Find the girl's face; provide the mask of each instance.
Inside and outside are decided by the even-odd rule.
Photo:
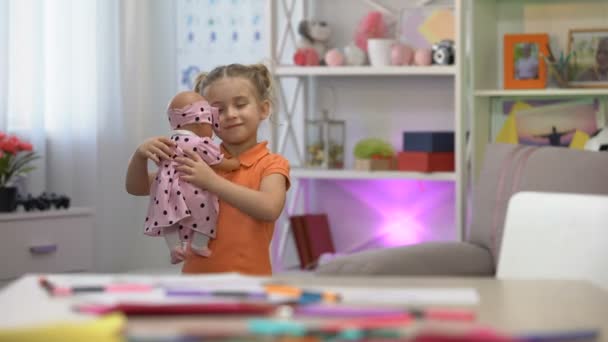
[[[260,103],[255,95],[253,86],[248,79],[241,77],[225,77],[214,82],[206,89],[205,96],[211,105],[218,108],[220,116],[220,131],[216,134],[227,144],[233,145],[254,144],[257,142],[257,132],[260,122],[266,118],[269,114],[270,105],[268,101],[264,101]]]

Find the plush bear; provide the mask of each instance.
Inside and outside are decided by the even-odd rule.
[[[316,49],[317,55],[320,59],[324,57],[328,49],[328,42],[331,34],[331,30],[328,24],[324,21],[306,20],[302,20],[299,24],[298,29],[301,39],[298,44],[298,50],[311,48]],[[322,65],[323,61],[321,61]]]

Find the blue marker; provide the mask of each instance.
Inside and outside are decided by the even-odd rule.
[[[524,342],[565,342],[586,341],[590,342],[592,341],[596,341],[599,336],[598,332],[594,330],[583,330],[577,331],[552,332],[533,334],[523,335],[518,337],[517,340]]]

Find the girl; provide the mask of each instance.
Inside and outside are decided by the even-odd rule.
[[[217,134],[222,140],[221,150],[227,158],[238,158],[241,167],[236,171],[215,173],[196,153],[186,150],[187,156],[174,159],[182,165],[176,167],[182,179],[198,187],[217,194],[220,202],[216,239],[210,241],[209,248],[212,252],[212,257],[198,256],[189,249],[182,255],[185,260],[182,272],[190,273],[238,272],[255,275],[271,275],[269,248],[274,229],[274,223],[282,211],[289,183],[289,165],[286,159],[269,151],[266,142],[258,142],[257,133],[260,123],[270,115],[273,96],[272,78],[267,68],[260,64],[249,66],[233,64],[216,68],[208,74],[201,74],[197,79],[195,90],[205,97],[211,105],[218,108],[220,116],[220,129]],[[134,195],[149,195],[151,181],[156,177],[147,173],[147,158],[159,163],[162,159],[169,160],[173,154],[174,142],[164,137],[156,137],[147,140],[138,147],[129,164],[126,182],[127,191]]]

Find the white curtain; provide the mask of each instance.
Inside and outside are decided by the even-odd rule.
[[[148,102],[150,86],[148,76],[153,70],[149,63],[148,34],[149,22],[147,13],[151,2],[143,0],[4,0],[0,2],[0,130],[7,130],[29,138],[43,157],[34,173],[29,176],[27,190],[35,194],[45,191],[66,194],[71,197],[73,206],[90,207],[96,211],[95,252],[96,271],[119,271],[140,266],[130,261],[133,255],[141,254],[132,248],[143,239],[137,225],[144,203],[127,195],[124,190],[124,176],[128,159],[137,143],[150,134],[141,123],[145,121],[143,115],[151,111]]]

